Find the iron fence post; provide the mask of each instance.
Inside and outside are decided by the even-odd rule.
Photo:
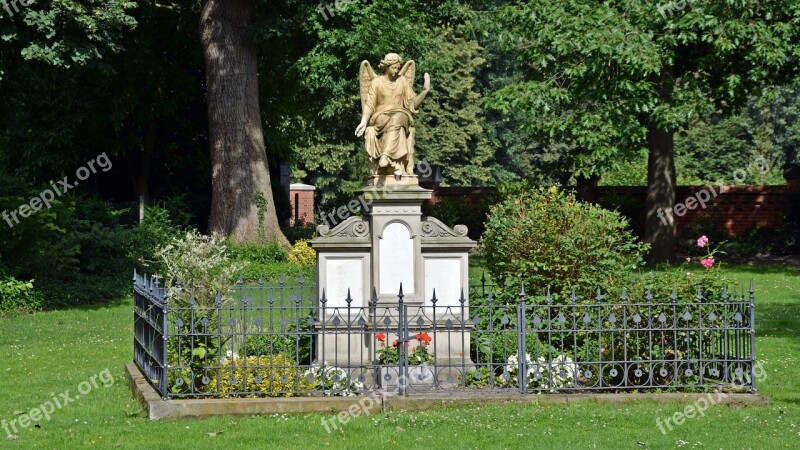
[[[168,339],[169,333],[168,328],[169,324],[168,317],[169,310],[168,303],[168,296],[164,295],[161,299],[162,300],[163,312],[162,323],[163,331],[162,335],[163,337],[162,360],[162,370],[160,382],[160,386],[162,395],[162,400],[168,400],[169,396],[168,385]]]
[[[755,393],[757,388],[756,369],[755,335],[755,331],[754,296],[754,289],[753,280],[751,277],[749,288],[749,300],[750,344],[750,355],[751,377],[751,393]]]
[[[522,394],[527,393],[527,368],[527,351],[526,347],[527,329],[525,317],[526,305],[526,295],[523,282],[521,286],[520,297],[520,301],[517,308],[518,347],[518,378],[519,390]]]

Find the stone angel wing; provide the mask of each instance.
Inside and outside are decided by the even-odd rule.
[[[408,60],[399,72],[400,76],[404,76],[408,81],[413,90],[416,73],[416,63],[412,60]]]
[[[360,92],[362,111],[363,111],[373,79],[377,77],[377,76],[368,60],[364,60],[360,65],[359,75],[360,87]]]

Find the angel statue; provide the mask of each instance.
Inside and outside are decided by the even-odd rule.
[[[355,132],[358,137],[365,135],[365,144],[370,160],[370,175],[374,182],[378,177],[394,175],[398,181],[403,177],[413,177],[415,137],[414,118],[418,109],[430,90],[431,86],[429,73],[425,73],[423,91],[418,95],[414,92],[413,87],[416,71],[416,63],[411,59],[403,65],[402,57],[395,53],[388,53],[379,65],[380,76],[376,74],[368,61],[363,61],[360,66],[360,89],[362,109],[362,119]]]

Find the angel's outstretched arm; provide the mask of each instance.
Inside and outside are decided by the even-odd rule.
[[[425,99],[430,90],[431,86],[430,81],[430,75],[427,73],[425,73],[424,78],[424,86],[422,92],[414,98],[414,109],[417,110]]]

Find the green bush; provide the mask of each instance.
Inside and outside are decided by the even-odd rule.
[[[36,311],[42,308],[42,301],[41,294],[34,290],[33,281],[19,281],[11,277],[6,276],[0,272],[0,317],[15,315],[19,313]]]
[[[438,219],[450,227],[461,224],[468,227],[469,238],[478,239],[484,231],[484,226],[489,210],[490,204],[493,198],[493,194],[486,192],[484,197],[475,203],[464,197],[444,197],[436,203],[431,205],[423,204],[423,211],[424,214]]]
[[[287,261],[300,267],[315,265],[317,261],[316,252],[310,247],[306,241],[300,240],[295,243],[290,252]]]
[[[157,206],[146,208],[143,220],[131,237],[128,247],[128,256],[134,263],[138,271],[153,273],[164,273],[167,269],[162,259],[155,256],[157,248],[167,245],[173,240],[181,237],[186,228],[179,224],[178,220],[182,219],[173,220],[170,213],[167,209]]]
[[[310,283],[315,279],[315,264],[307,265],[300,265],[294,262],[287,262],[289,255],[283,248],[276,244],[265,245],[255,244],[248,244],[240,246],[229,246],[231,258],[240,265],[241,269],[234,274],[232,281],[242,280],[247,283],[259,282],[262,278],[266,282],[278,281],[283,277],[288,279],[298,277],[303,274]],[[309,251],[314,252],[309,247],[302,256],[307,257]],[[317,259],[314,255],[314,264]]]
[[[493,279],[497,281],[501,295],[510,298],[518,293],[522,282],[530,294],[541,295],[550,288],[554,302],[565,302],[573,288],[581,298],[591,298],[598,288],[605,290],[617,290],[630,280],[633,272],[643,265],[643,255],[648,246],[636,241],[629,229],[627,220],[618,213],[578,201],[573,194],[551,187],[511,193],[492,207],[481,242],[481,250]]]
[[[292,245],[294,245],[297,241],[302,240],[308,241],[316,237],[316,225],[312,224],[305,224],[301,225],[297,225],[283,228],[282,231]]]
[[[51,207],[42,209],[26,218],[19,217],[19,223],[12,221],[12,227],[5,223],[0,228],[0,266],[17,280],[36,279],[35,290],[43,308],[52,308],[91,303],[119,297],[130,290],[129,275],[133,266],[125,253],[134,232],[132,228],[123,224],[121,217],[127,211],[115,209],[102,200],[89,196],[65,195],[51,202]],[[32,187],[13,177],[0,173],[0,210],[13,211],[25,204],[49,186]]]
[[[299,325],[292,323],[275,330],[268,330],[271,334],[254,334],[246,336],[245,345],[246,356],[272,356],[278,354],[283,354],[296,364],[305,365],[311,364],[312,334],[307,318],[300,318]]]
[[[288,253],[284,248],[277,244],[245,244],[243,245],[229,245],[229,251],[231,258],[252,263],[263,264],[277,262],[282,262],[286,261],[288,257]]]
[[[282,278],[286,280],[292,280],[302,275],[305,277],[307,283],[311,283],[315,281],[316,271],[316,266],[307,266],[299,267],[294,264],[286,262],[258,263],[248,263],[239,261],[246,265],[239,271],[235,273],[232,282],[238,281],[240,278],[246,283],[256,283],[262,280],[266,283],[279,282]]]

